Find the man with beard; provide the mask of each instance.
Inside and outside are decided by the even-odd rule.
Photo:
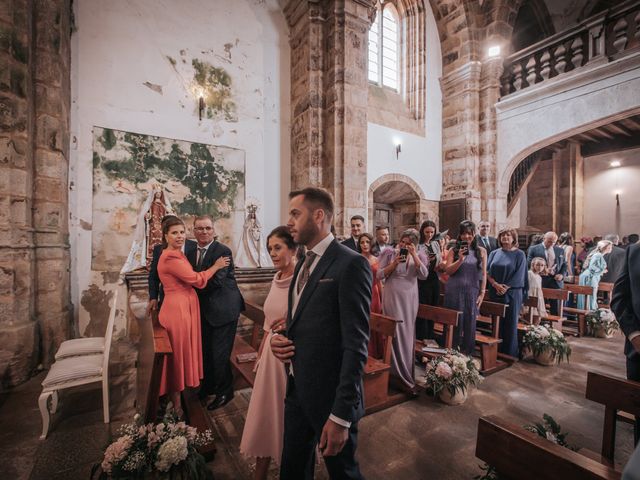
[[[367,357],[372,276],[368,261],[362,256],[337,242],[330,231],[334,210],[333,200],[330,194],[319,188],[307,188],[290,193],[289,216],[288,225],[295,242],[306,246],[305,259],[297,265],[289,292],[289,308],[285,333],[272,336],[271,347],[274,355],[289,366],[285,412],[284,445],[280,472],[282,480],[296,480],[309,477],[308,466],[314,463],[315,445],[319,444],[330,478],[362,479],[355,456],[357,441],[357,422],[364,415],[363,372]]]

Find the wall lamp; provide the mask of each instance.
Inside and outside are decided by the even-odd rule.
[[[401,151],[401,142],[399,139],[395,139],[394,142],[396,155],[396,159],[398,159]]]
[[[610,166],[614,168],[620,167],[621,166],[621,162],[618,160],[614,160],[610,162]]]

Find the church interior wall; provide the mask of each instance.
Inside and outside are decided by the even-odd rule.
[[[259,207],[258,216],[266,232],[281,222],[285,206],[284,197],[290,186],[290,148],[289,139],[290,91],[288,29],[277,0],[255,1],[189,0],[181,2],[138,0],[131,2],[105,2],[87,0],[74,3],[76,30],[72,38],[72,100],[70,178],[70,238],[72,257],[72,295],[79,335],[93,329],[95,321],[102,323],[105,302],[116,287],[124,258],[114,256],[93,269],[92,262],[102,249],[110,249],[107,233],[115,223],[95,216],[98,205],[94,204],[93,182],[94,126],[163,138],[223,147],[242,152],[245,163],[244,201],[255,201]],[[117,228],[133,236],[138,214],[136,208],[113,204],[113,215],[118,215]],[[146,185],[140,185],[125,177],[120,185],[133,190],[141,205],[147,195]],[[234,252],[239,239],[225,227],[216,224]],[[123,326],[125,295],[121,295],[122,305],[118,329]],[[199,121],[199,98],[206,98],[203,116]],[[116,189],[112,183],[99,188]]]
[[[602,235],[609,233],[617,233],[621,236],[640,232],[640,197],[637,193],[637,187],[640,183],[640,149],[633,149],[584,158],[584,234],[589,236]],[[622,166],[615,168],[609,166],[613,160],[619,160]],[[619,206],[616,202],[616,193],[619,193]]]
[[[414,180],[422,189],[427,200],[439,201],[442,190],[442,95],[439,82],[442,74],[442,60],[440,44],[434,16],[431,10],[427,5],[426,10],[426,53],[427,69],[426,84],[427,94],[424,133],[409,133],[407,128],[403,129],[369,121],[367,131],[367,187],[382,176],[395,173],[405,175]],[[401,152],[396,156],[396,142],[401,143]]]

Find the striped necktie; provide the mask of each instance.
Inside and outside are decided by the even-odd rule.
[[[297,285],[297,294],[300,294],[305,285],[308,280],[310,273],[310,268],[317,255],[312,251],[308,251],[306,254],[306,258],[304,264],[300,273],[300,276]]]

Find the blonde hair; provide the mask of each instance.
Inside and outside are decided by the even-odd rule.
[[[534,265],[538,264],[542,264],[544,268],[544,266],[546,266],[546,260],[540,257],[536,257],[531,260],[530,270],[533,271],[534,269]]]
[[[592,256],[596,253],[601,253],[608,248],[608,247],[613,245],[612,241],[606,240],[602,240],[597,243],[596,249],[595,247],[588,255],[584,262],[583,267],[584,268],[588,267],[590,261]]]

